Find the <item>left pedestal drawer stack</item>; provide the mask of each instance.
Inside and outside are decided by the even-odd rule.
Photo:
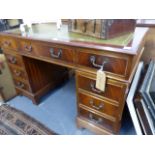
[[[24,68],[24,64],[21,56],[17,55],[15,54],[17,53],[13,53],[16,51],[11,51],[11,52],[7,50],[5,50],[5,53],[7,61],[9,65],[10,70],[11,70],[14,81],[15,86],[17,90],[28,91],[32,92],[31,91],[31,88],[30,88],[28,79],[26,73],[26,72]]]
[[[14,83],[17,93],[27,93],[32,92],[28,78],[25,68],[22,56],[19,55],[17,51],[18,49],[16,41],[12,38],[6,38],[4,37],[1,42],[1,45],[6,58],[8,64],[11,72],[12,73],[12,77],[14,81]]]

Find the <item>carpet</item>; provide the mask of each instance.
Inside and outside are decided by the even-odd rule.
[[[53,135],[57,134],[55,133],[36,120],[35,119],[20,111],[12,107],[11,107],[7,104],[2,104],[4,105],[0,106],[0,135]]]

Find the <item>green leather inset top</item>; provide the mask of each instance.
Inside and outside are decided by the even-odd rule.
[[[30,31],[27,33],[22,33],[19,28],[11,30],[5,31],[8,33],[23,36],[39,39],[50,40],[54,40],[68,42],[84,42],[96,44],[106,44],[111,45],[126,46],[130,43],[133,38],[133,33],[129,33],[115,38],[106,40],[88,36],[76,33],[70,32],[68,30],[68,25],[62,25],[61,29],[59,30],[57,29],[56,24],[51,23],[47,23],[45,24],[36,24],[32,25],[32,28],[28,30]]]

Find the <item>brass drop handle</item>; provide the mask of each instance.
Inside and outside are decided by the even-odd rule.
[[[30,52],[32,51],[32,46],[30,45],[24,45],[24,50]]]
[[[21,82],[17,82],[17,84],[16,85],[21,88],[24,88],[25,85]]]
[[[11,42],[9,41],[4,41],[4,46],[10,46]]]
[[[11,56],[8,58],[9,60],[12,64],[16,64],[17,60],[15,57]]]
[[[102,91],[95,88],[95,84],[92,82],[91,81],[90,86],[92,91],[96,93],[100,93],[98,94],[102,93]]]
[[[58,49],[58,50],[57,54],[54,54],[54,49],[52,48],[50,48],[50,53],[51,57],[59,59],[57,58],[61,58],[62,54],[62,49]]]
[[[90,61],[93,67],[100,68],[102,71],[104,68],[105,64],[109,62],[109,59],[107,57],[102,63],[102,65],[97,64],[96,61],[96,57],[95,56],[91,56],[90,59]]]
[[[101,103],[97,106],[95,105],[93,100],[90,100],[89,102],[92,107],[97,110],[99,110],[103,109],[104,105],[105,104]]]
[[[99,124],[100,123],[104,120],[101,118],[97,118],[99,119],[94,118],[93,114],[91,113],[89,113],[89,119],[95,123]]]
[[[21,75],[21,71],[14,70],[14,72],[16,76],[20,76]]]

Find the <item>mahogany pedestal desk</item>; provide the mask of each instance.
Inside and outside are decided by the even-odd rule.
[[[22,34],[19,29],[15,29],[3,32],[0,33],[0,40],[1,46],[4,52],[14,80],[14,84],[17,92],[31,98],[35,105],[39,103],[39,99],[46,93],[57,85],[63,82],[68,76],[69,69],[73,69],[75,72],[77,101],[77,127],[86,128],[97,134],[118,134],[120,127],[122,115],[126,97],[138,63],[143,52],[144,46],[145,36],[149,28],[136,28],[134,33],[132,33],[110,40],[102,40],[76,34],[69,32],[67,25],[63,25],[59,31],[54,24],[37,24],[32,26],[28,34]],[[104,68],[106,75],[106,84],[105,93],[95,88],[96,76],[96,72],[102,65],[106,61]]]

